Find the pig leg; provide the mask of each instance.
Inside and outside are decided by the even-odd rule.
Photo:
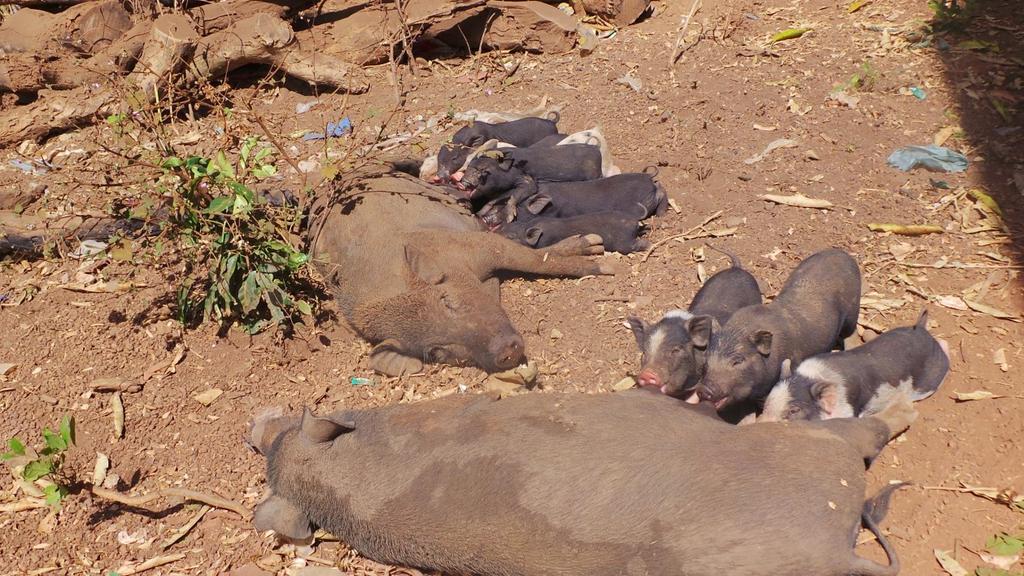
[[[287,500],[276,495],[272,495],[256,507],[253,520],[256,529],[261,532],[272,530],[281,537],[293,543],[310,543],[313,535],[309,520],[303,513]]]
[[[614,267],[585,259],[583,255],[602,254],[604,249],[600,236],[592,235],[571,237],[545,249],[532,249],[499,235],[487,232],[453,232],[436,230],[415,233],[420,237],[416,241],[431,247],[430,252],[444,254],[452,260],[459,260],[481,280],[491,278],[497,271],[507,271],[558,276],[580,276],[604,274],[614,274]]]

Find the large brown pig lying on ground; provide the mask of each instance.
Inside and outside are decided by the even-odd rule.
[[[569,238],[545,249],[530,249],[499,235],[486,232],[478,219],[457,205],[442,190],[402,173],[365,177],[348,187],[333,206],[323,209],[320,222],[312,226],[311,252],[328,279],[340,308],[355,330],[374,345],[370,360],[373,369],[391,376],[418,372],[425,362],[474,364],[489,372],[511,369],[525,360],[524,343],[500,304],[496,273],[503,271],[550,275],[577,276],[611,273],[610,264],[602,265],[582,256],[604,253],[600,237],[595,235]]]
[[[483,396],[458,396],[373,410],[343,411],[327,417],[264,415],[254,423],[250,440],[267,458],[271,496],[256,508],[255,526],[298,540],[309,538],[314,526],[323,527],[372,560],[457,574],[544,576],[670,576],[828,576],[897,574],[899,564],[865,503],[865,464],[917,416],[908,401],[899,402],[874,417],[736,427],[695,411],[675,398],[640,390],[612,394],[580,395],[534,393],[498,400]],[[855,555],[854,544],[862,521],[877,535],[891,561],[888,567]]]

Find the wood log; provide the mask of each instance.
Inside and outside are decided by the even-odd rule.
[[[203,38],[196,53],[190,72],[194,78],[207,78],[216,81],[226,77],[231,71],[248,64],[261,64],[280,69],[286,74],[315,85],[326,86],[353,93],[362,93],[369,88],[358,68],[330,56],[303,50],[304,46],[296,41],[296,35],[290,26],[279,18],[266,14],[256,14],[236,23],[228,29]]]
[[[160,85],[169,81],[191,61],[199,37],[190,20],[181,14],[163,14],[154,22],[138,63],[128,78],[129,82],[135,84],[149,102],[153,102],[161,96]]]

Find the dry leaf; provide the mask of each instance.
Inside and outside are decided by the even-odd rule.
[[[1018,554],[1011,556],[1002,556],[990,554],[982,551],[978,556],[985,562],[994,565],[1004,570],[1008,570],[1014,566],[1020,559],[1022,555]]]
[[[991,399],[1000,398],[1001,396],[996,395],[991,392],[983,390],[979,390],[965,393],[959,392],[955,392],[954,399],[959,402]]]
[[[810,106],[802,106],[797,103],[794,98],[790,98],[787,104],[787,110],[791,112],[800,116],[806,115],[813,108]]]
[[[0,377],[6,376],[12,372],[16,369],[18,365],[13,363],[0,363]]]
[[[41,519],[37,526],[37,531],[42,534],[51,534],[56,527],[57,521],[57,515],[55,511],[51,510],[48,514]]]
[[[770,153],[774,150],[781,148],[792,148],[798,145],[798,141],[787,139],[777,139],[768,144],[763,151],[745,160],[744,163],[750,165],[761,161]]]
[[[111,406],[113,413],[113,424],[116,438],[123,438],[124,434],[125,416],[122,398],[120,392],[115,392],[111,397]]]
[[[559,330],[557,328],[553,328],[550,333],[550,338],[554,340],[559,339],[563,337],[563,333]]]
[[[799,207],[821,209],[825,209],[833,207],[832,203],[826,200],[809,198],[801,194],[796,194],[789,196],[784,196],[765,194],[757,197],[767,201],[790,206]]]
[[[1009,372],[1009,366],[1007,361],[1005,348],[998,348],[993,354],[993,363],[999,366],[1002,372]]]
[[[979,189],[968,189],[968,195],[978,201],[990,211],[1001,217],[1003,215],[1001,209],[995,199],[985,192]]]
[[[907,225],[883,223],[870,223],[866,226],[872,231],[879,232],[890,232],[896,234],[915,236],[944,232],[943,228],[935,225]]]
[[[843,91],[837,91],[829,94],[827,99],[838,102],[852,109],[856,108],[861,98],[849,94]]]
[[[631,377],[627,376],[622,379],[613,385],[612,389],[616,391],[622,391],[633,388],[635,385],[635,380]]]
[[[106,477],[107,472],[109,468],[109,458],[105,454],[97,452],[92,478],[92,484],[95,486],[101,486]]]
[[[964,301],[968,307],[977,312],[986,314],[996,318],[1009,320],[1019,322],[1020,318],[990,306],[965,298]]]
[[[947,126],[936,133],[933,138],[933,143],[937,146],[942,146],[959,128],[955,126]]]
[[[890,254],[898,261],[901,261],[916,250],[914,246],[908,243],[902,242],[890,245],[889,250]]]
[[[707,278],[707,274],[705,269],[702,263],[698,263],[697,268],[697,274],[698,280],[700,284],[704,284]]]
[[[489,377],[499,380],[515,384],[521,386],[528,386],[533,384],[536,380],[539,374],[539,370],[535,362],[531,361],[506,371],[492,374]]]
[[[902,308],[907,302],[902,299],[895,299],[870,296],[866,295],[861,297],[860,307],[866,309],[875,310],[881,312]]]
[[[502,397],[506,396],[512,392],[521,390],[523,387],[516,383],[489,377],[483,384],[484,390],[488,392],[497,393]]]
[[[193,398],[205,406],[209,406],[223,394],[223,390],[216,388],[211,388],[201,393],[194,395]]]
[[[968,306],[961,297],[949,295],[937,297],[936,296],[935,301],[942,306],[947,308],[964,311],[969,310]]]
[[[968,576],[969,572],[957,561],[951,556],[949,552],[938,549],[934,549],[934,554],[937,560],[944,570],[951,576]]]

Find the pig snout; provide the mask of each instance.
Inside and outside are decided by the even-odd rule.
[[[637,375],[637,382],[640,386],[661,389],[663,385],[661,379],[655,371],[648,369],[644,369]]]
[[[702,401],[707,401],[713,403],[716,409],[721,409],[727,405],[729,401],[729,397],[712,384],[704,383],[697,390],[698,398]]]
[[[521,337],[517,334],[509,334],[496,337],[493,339],[488,347],[490,355],[493,360],[494,367],[499,371],[506,371],[526,362],[525,351],[525,345]]]

